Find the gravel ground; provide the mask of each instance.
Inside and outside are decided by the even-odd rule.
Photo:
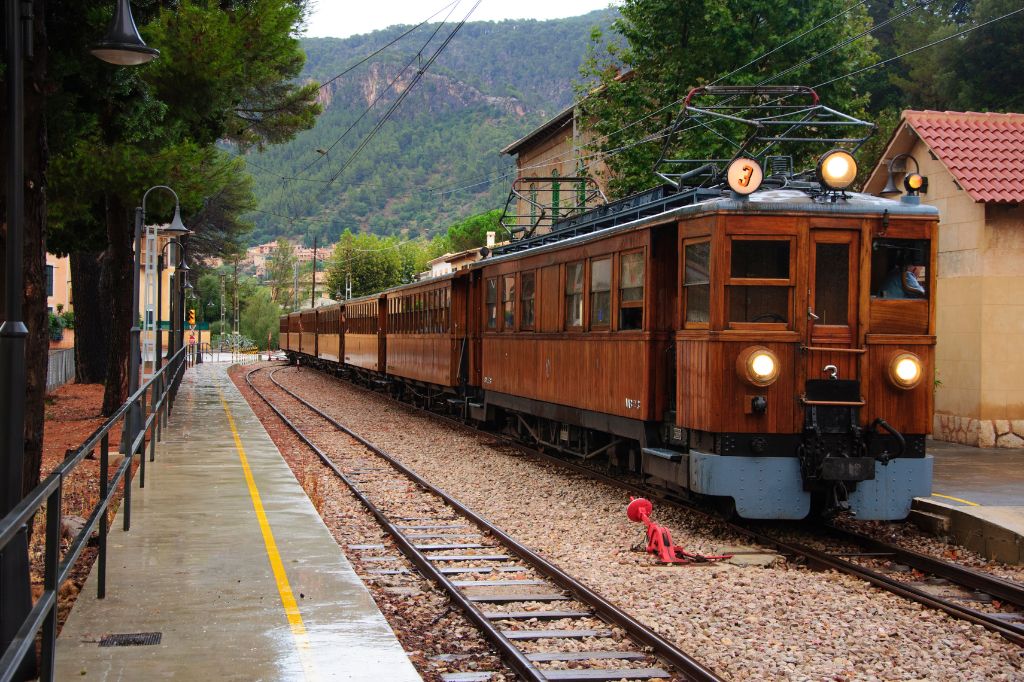
[[[278,371],[278,379],[395,456],[424,476],[632,613],[724,676],[735,679],[853,680],[1024,680],[1024,657],[1021,650],[991,632],[902,599],[842,574],[814,572],[779,562],[769,568],[747,568],[726,564],[672,568],[656,567],[651,557],[630,550],[642,537],[642,529],[625,520],[626,499],[622,492],[517,454],[514,449],[490,445],[486,436],[454,429],[449,425],[307,368]],[[723,545],[739,543],[741,539],[722,535],[714,524],[681,510],[655,507],[655,519],[671,528],[675,541],[692,551],[712,552]]]
[[[977,570],[983,571],[1002,578],[1024,584],[1024,566],[1010,565],[990,560],[955,543],[949,538],[942,538],[929,535],[910,523],[875,522],[847,520],[840,523],[845,528],[880,540],[894,544]]]

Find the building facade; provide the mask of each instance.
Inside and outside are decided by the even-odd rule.
[[[935,414],[932,433],[937,439],[984,447],[1024,447],[1024,309],[1024,178],[1019,171],[1024,162],[1024,114],[906,111],[879,164],[864,185],[867,192],[880,194],[887,182],[889,160],[909,153],[929,182],[920,200],[940,209],[937,277]],[[906,170],[914,170],[913,160],[894,164],[898,184]]]

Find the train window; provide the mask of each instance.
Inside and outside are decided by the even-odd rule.
[[[814,313],[819,317],[814,325],[849,325],[849,303],[850,245],[846,243],[817,243],[815,249],[815,264]]]
[[[486,325],[488,329],[497,329],[497,278],[488,278],[486,285]]]
[[[685,295],[685,322],[690,323],[705,324],[709,322],[710,292],[710,241],[704,241],[685,245],[684,287]]]
[[[507,275],[503,277],[502,295],[503,309],[503,330],[507,331],[511,331],[515,329],[515,275]]]
[[[928,265],[930,257],[930,241],[925,239],[906,239],[878,238],[872,242],[871,293],[872,297],[890,299],[927,299],[930,288],[928,278]]]
[[[729,286],[729,321],[743,323],[781,323],[788,324],[789,318],[789,287],[755,286]]]
[[[744,239],[733,239],[732,243],[731,270],[731,278],[782,279],[790,279],[790,240]]]
[[[565,317],[566,328],[578,328],[583,326],[583,312],[584,302],[583,298],[584,276],[584,262],[577,262],[566,265],[566,283],[565,298],[566,302]]]
[[[607,328],[610,324],[611,302],[611,282],[612,264],[611,257],[591,260],[590,299],[590,321],[591,327],[600,328]]]
[[[643,318],[644,278],[644,252],[639,252],[623,254],[620,258],[619,297],[619,330],[637,330],[642,328]]]
[[[535,308],[535,272],[527,272],[520,275],[520,295],[521,299],[520,324],[520,328],[524,330],[531,330],[534,328]]]
[[[759,238],[753,239],[737,237],[731,241],[730,277],[728,291],[728,310],[730,323],[763,323],[788,324],[790,316],[791,262],[791,242],[789,238],[777,239]]]

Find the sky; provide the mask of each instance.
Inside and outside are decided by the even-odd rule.
[[[310,37],[345,37],[369,32],[397,24],[418,24],[447,4],[448,0],[313,0],[306,35]],[[576,16],[617,3],[613,0],[519,0],[513,3],[506,0],[483,0],[469,20],[537,19],[541,20]],[[475,0],[462,0],[451,16],[450,21],[461,20],[473,5]],[[439,14],[436,20],[443,18],[450,8]]]

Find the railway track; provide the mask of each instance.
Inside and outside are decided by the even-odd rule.
[[[371,391],[406,407],[412,408],[488,437],[545,461],[557,464],[633,494],[650,497],[666,504],[678,506],[708,518],[714,518],[730,530],[756,543],[816,568],[846,573],[899,596],[986,628],[1024,648],[1024,585],[830,525],[822,525],[816,530],[827,540],[843,546],[834,551],[781,537],[750,524],[724,520],[690,501],[668,493],[663,489],[636,482],[630,482],[591,467],[544,452],[504,435],[480,430],[451,417],[400,401],[376,391]],[[976,607],[985,604],[987,611]]]
[[[537,555],[377,447],[279,383],[271,370],[267,374],[274,399],[299,405],[305,417],[290,419],[252,379],[264,369],[259,367],[245,374],[246,383],[355,495],[393,539],[397,547],[422,574],[436,583],[497,649],[505,663],[521,678],[534,681],[557,680],[601,681],[670,679],[709,681],[721,679],[683,651],[545,559]],[[369,461],[337,461],[314,442],[323,436],[325,424],[331,436],[343,433],[375,456]],[[603,643],[592,650],[558,648],[558,642]],[[397,502],[385,494],[401,482],[402,494]],[[487,679],[469,674],[445,676],[451,680]]]

